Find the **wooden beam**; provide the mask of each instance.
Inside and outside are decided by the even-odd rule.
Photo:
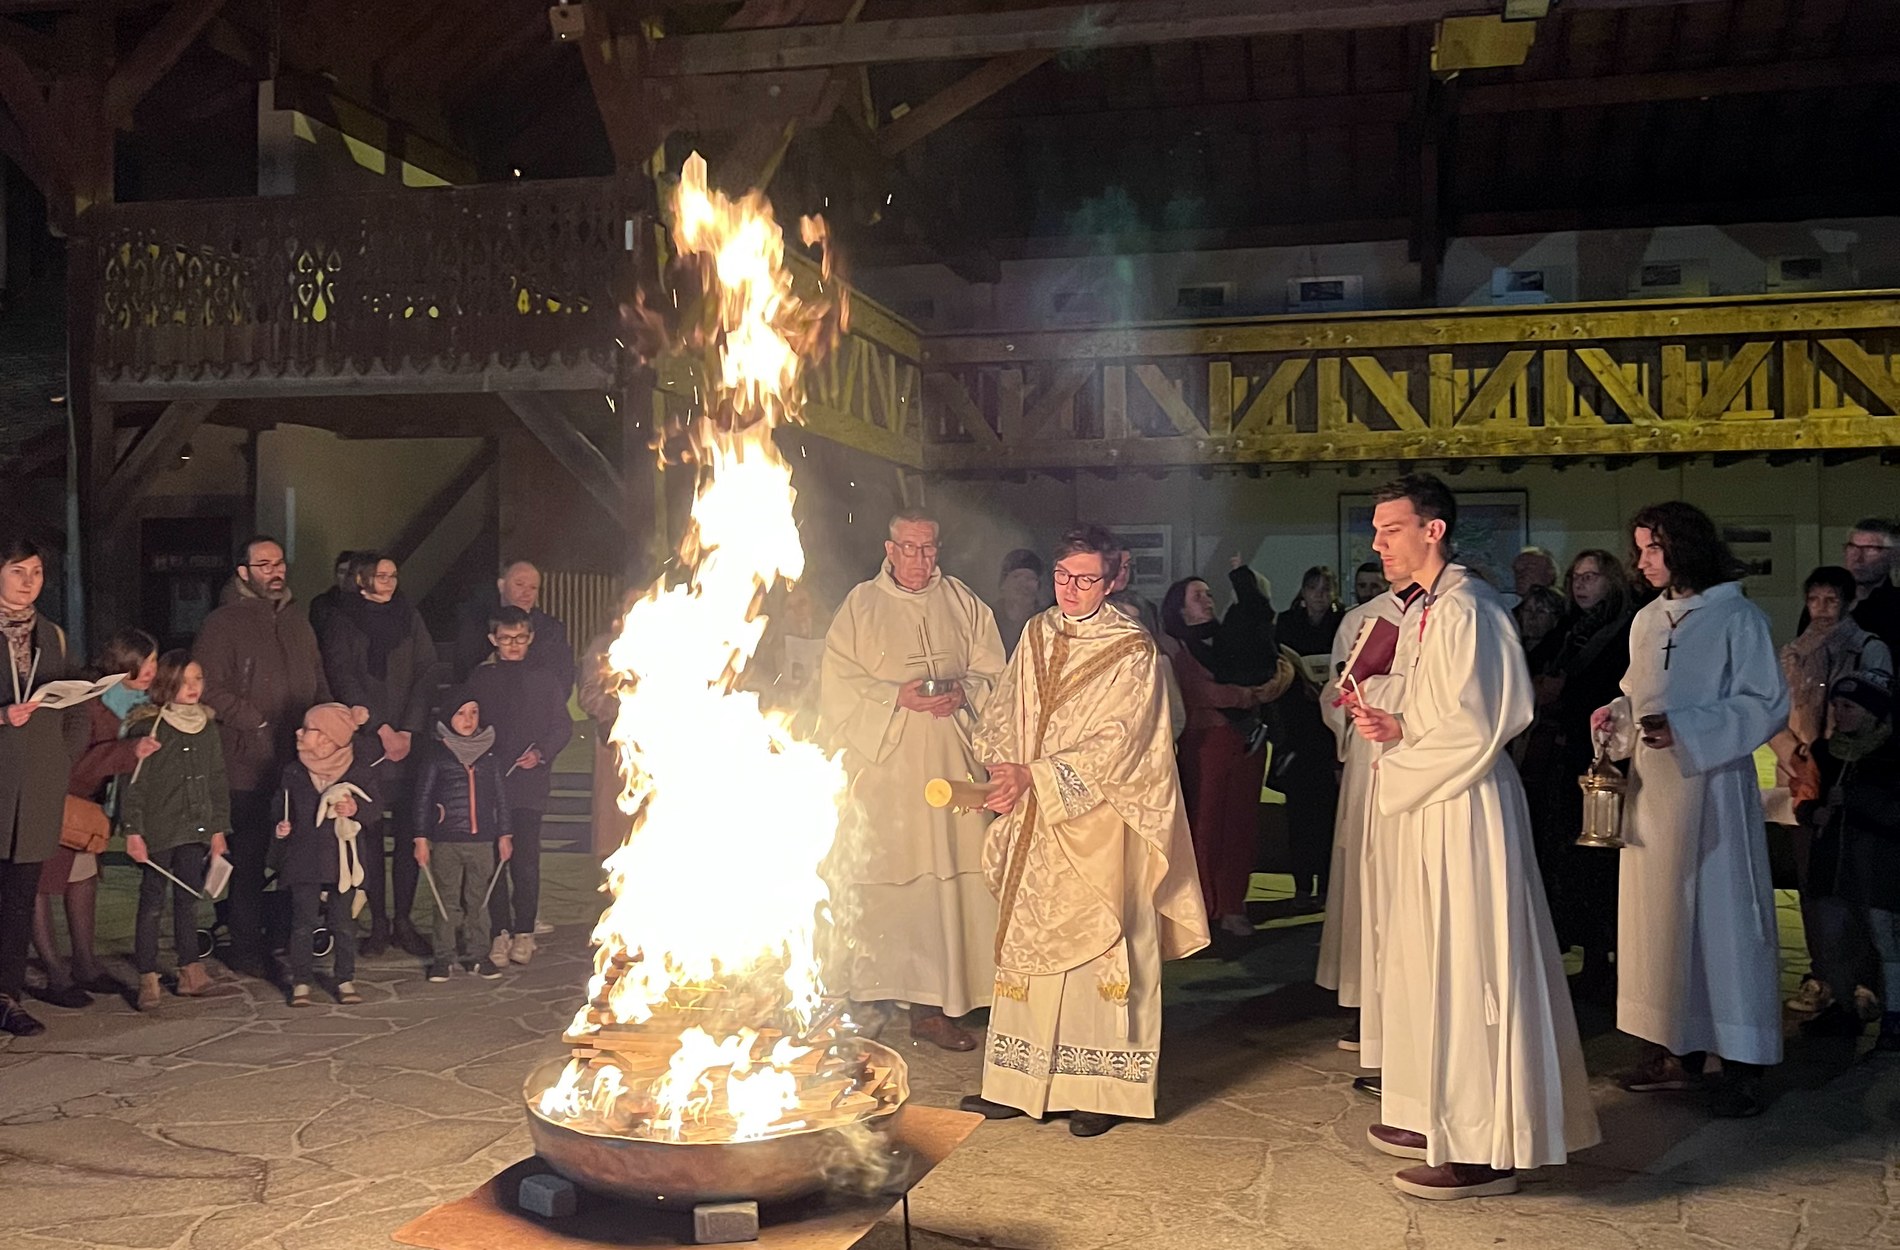
[[[72,68],[73,60],[70,51],[56,39],[35,29],[4,18],[0,18],[0,44],[18,51],[30,64],[50,73],[56,73]]]
[[[1345,31],[1431,23],[1448,16],[1495,12],[1495,5],[1481,0],[1111,0],[1098,4],[899,18],[846,24],[795,26],[674,36],[657,44],[651,71],[661,75],[750,72],[823,66],[998,57],[1024,51],[1116,47],[1318,31]],[[1698,0],[1567,0],[1565,10],[1657,6]]]
[[[1900,56],[1881,55],[1777,61],[1761,64],[1564,79],[1508,82],[1465,87],[1454,111],[1461,116],[1487,115],[1597,107],[1733,95],[1772,94],[1900,83]]]
[[[125,519],[142,486],[179,455],[192,436],[217,406],[217,400],[186,399],[171,402],[130,448],[112,472],[100,494],[98,518],[109,528]]]
[[[497,458],[496,441],[487,438],[468,458],[458,472],[429,497],[422,507],[405,525],[395,538],[383,546],[383,551],[399,565],[405,564],[439,527],[453,509],[495,465]]]
[[[18,133],[22,152],[28,159],[19,162],[54,208],[57,220],[59,203],[71,194],[72,172],[67,162],[67,141],[35,75],[19,52],[11,46],[0,44],[0,100],[6,104]]]
[[[1045,50],[1030,50],[993,59],[876,131],[879,150],[888,157],[897,155],[1026,75],[1050,59],[1055,53]]]
[[[111,74],[105,89],[105,115],[114,127],[126,124],[140,101],[173,66],[223,6],[226,0],[177,0]]]
[[[499,397],[527,428],[611,516],[624,523],[631,515],[628,493],[621,474],[594,443],[574,425],[556,394],[544,392],[500,392]]]

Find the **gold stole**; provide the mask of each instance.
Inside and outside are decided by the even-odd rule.
[[[1045,653],[1045,630],[1035,629],[1028,634],[1034,660],[1031,668],[1040,700],[1035,734],[1024,764],[1042,757],[1045,736],[1054,713],[1114,664],[1152,644],[1144,632],[1131,634],[1065,675],[1072,636],[1056,628],[1053,643]],[[1016,984],[1017,978],[1005,978],[1000,967],[1039,815],[1036,790],[1032,782],[1025,795],[1023,820],[1008,852],[994,955],[999,967],[996,992],[1021,1000],[1027,996],[1027,986]]]

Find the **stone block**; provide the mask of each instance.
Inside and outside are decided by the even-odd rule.
[[[564,1178],[551,1174],[537,1174],[526,1177],[520,1182],[517,1198],[519,1209],[544,1218],[561,1218],[575,1214],[578,1206],[578,1192],[575,1186]]]
[[[696,1244],[719,1244],[756,1241],[759,1235],[759,1206],[755,1201],[697,1205],[694,1209],[694,1231]]]

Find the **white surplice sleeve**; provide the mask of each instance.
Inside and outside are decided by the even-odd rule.
[[[1436,637],[1408,679],[1403,738],[1379,760],[1378,805],[1386,816],[1449,800],[1473,787],[1490,772],[1510,741],[1530,725],[1534,715],[1534,698],[1524,655],[1513,634],[1498,629],[1495,621],[1484,619],[1481,606],[1461,597],[1447,597],[1433,607],[1429,625]],[[1431,716],[1433,695],[1437,703],[1437,716]]]
[[[847,747],[870,762],[881,762],[896,746],[896,735],[890,732],[895,718],[902,710],[896,702],[900,684],[875,677],[857,658],[864,648],[879,646],[877,639],[862,637],[854,595],[846,598],[827,632],[821,671],[820,716],[825,735],[833,745]]]
[[[1786,725],[1789,712],[1789,696],[1765,615],[1750,604],[1733,614],[1724,633],[1726,676],[1723,696],[1711,704],[1690,708],[1672,708],[1667,715],[1674,746],[1671,752],[1684,776],[1701,774],[1748,757]]]

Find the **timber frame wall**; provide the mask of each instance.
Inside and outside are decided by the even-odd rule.
[[[1852,293],[1272,318],[1093,330],[935,336],[925,341],[926,467],[939,472],[1545,456],[1763,452],[1900,446],[1900,291]]]
[[[806,376],[812,432],[911,470],[951,472],[1498,457],[1776,452],[1900,446],[1900,292],[1877,292],[1269,318],[1102,329],[924,336],[897,316],[853,292],[846,340]],[[139,469],[226,398],[496,391],[589,488],[624,513],[625,486],[549,396],[638,388],[617,340],[631,254],[648,245],[650,191],[610,178],[375,193],[361,196],[101,205],[86,215],[82,245],[95,401],[169,401],[174,410],[98,478],[107,515],[128,498]],[[644,383],[660,395],[690,393],[691,376],[661,364]]]

